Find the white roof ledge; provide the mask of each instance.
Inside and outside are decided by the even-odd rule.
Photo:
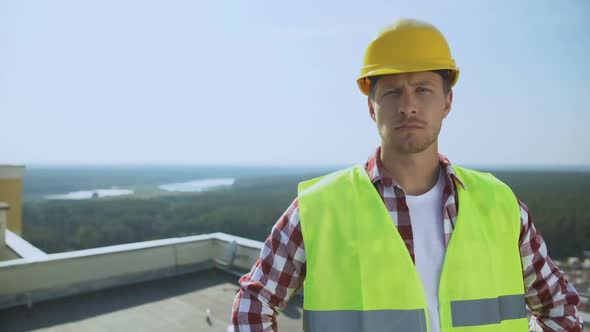
[[[254,264],[263,246],[262,242],[223,233],[215,233],[184,237],[132,243],[61,253],[47,254],[8,230],[7,235],[7,244],[23,258],[0,262],[0,303],[0,308],[22,305],[31,306],[34,302],[128,284],[215,268],[240,276]]]

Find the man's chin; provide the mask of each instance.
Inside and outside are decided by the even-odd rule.
[[[409,155],[407,154],[414,154],[421,153],[427,150],[432,144],[433,143],[423,142],[406,142],[403,144],[398,144],[400,143],[394,144],[392,145],[397,153]]]

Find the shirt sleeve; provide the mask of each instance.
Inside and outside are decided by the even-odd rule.
[[[305,275],[306,263],[303,240],[300,223],[297,198],[289,207],[272,228],[271,233],[265,242],[258,259],[250,272],[242,276],[239,281],[241,287],[234,301],[231,316],[231,324],[227,331],[241,332],[278,331],[276,317],[279,311],[285,308],[289,299],[302,285]]]
[[[526,302],[537,324],[545,331],[582,331],[582,322],[576,307],[579,303],[579,296],[572,284],[567,280],[564,274],[552,261],[548,255],[546,245],[541,235],[535,228],[531,214],[525,204],[519,201],[521,218],[520,251],[522,262]]]

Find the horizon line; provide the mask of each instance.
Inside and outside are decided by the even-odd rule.
[[[135,162],[113,163],[90,162],[86,163],[74,162],[67,163],[63,162],[58,163],[50,162],[21,164],[18,166],[25,166],[25,169],[54,168],[65,167],[63,168],[82,167],[89,167],[93,168],[98,167],[186,167],[195,167],[252,168],[344,168],[355,164],[353,163],[315,164],[296,163],[290,164],[256,163],[238,163],[234,164],[219,162],[221,163],[193,163],[179,162],[175,163],[169,162]],[[590,164],[476,164],[467,163],[461,166],[476,169],[494,169],[509,170],[513,169],[542,170],[577,170],[590,171]],[[18,164],[4,164],[0,163],[0,166],[8,165],[13,166]]]

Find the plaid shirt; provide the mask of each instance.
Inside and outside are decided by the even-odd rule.
[[[298,202],[296,198],[273,227],[270,235],[265,242],[259,258],[250,272],[239,279],[241,287],[234,301],[229,331],[242,332],[267,331],[278,331],[276,314],[287,306],[287,302],[303,284],[306,272],[306,261],[298,208]],[[531,215],[527,207],[518,200],[521,211],[521,228],[519,244],[523,270],[526,303],[544,331],[582,331],[582,323],[576,308],[579,298],[575,290],[548,255],[545,243],[539,232],[535,229]],[[373,184],[385,203],[412,258],[415,263],[412,225],[404,191],[386,172],[380,160],[380,147],[364,165]],[[444,171],[446,185],[443,192],[444,240],[447,247],[456,222],[458,207],[457,194],[453,179],[462,186],[462,182],[456,175],[451,164],[446,157],[439,155],[440,164]]]

